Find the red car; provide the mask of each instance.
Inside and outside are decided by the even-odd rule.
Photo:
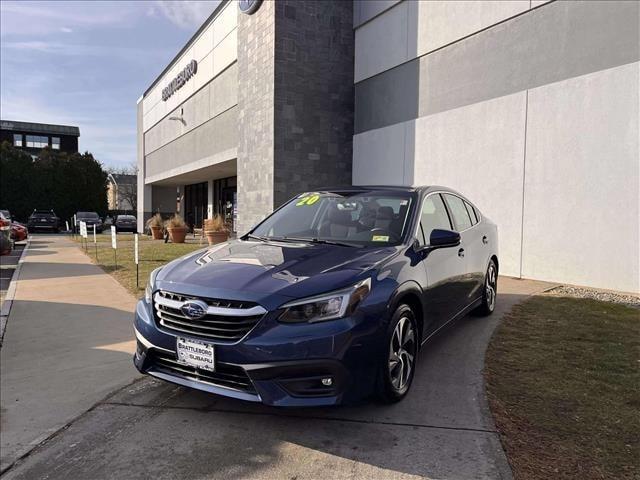
[[[28,230],[26,226],[20,223],[16,222],[11,222],[11,237],[14,242],[22,241],[27,239],[28,234]]]
[[[10,235],[10,221],[6,219],[4,215],[0,211],[0,255],[5,255],[10,254],[13,248],[13,242]]]

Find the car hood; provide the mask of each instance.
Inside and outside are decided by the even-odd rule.
[[[158,275],[156,282],[157,288],[181,293],[216,298],[243,299],[257,301],[273,295],[283,298],[300,298],[341,288],[357,281],[369,270],[396,255],[399,251],[398,247],[364,248],[319,244],[247,241],[236,240],[213,246],[178,259],[166,265]]]

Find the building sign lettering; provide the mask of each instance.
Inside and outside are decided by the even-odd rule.
[[[162,91],[162,100],[166,101],[178,90],[194,75],[197,73],[197,60],[191,60],[166,87]]]

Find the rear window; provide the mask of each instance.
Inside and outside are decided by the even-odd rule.
[[[456,228],[456,231],[461,232],[472,226],[471,218],[465,206],[465,202],[459,197],[449,194],[444,194],[445,199],[451,211]]]
[[[121,215],[116,218],[119,220],[135,220],[135,217],[131,215]]]

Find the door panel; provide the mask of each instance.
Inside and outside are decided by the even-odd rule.
[[[464,307],[464,300],[467,294],[468,286],[466,282],[466,273],[467,269],[466,256],[460,257],[458,252],[463,246],[462,242],[460,246],[436,249],[428,253],[423,261],[427,274],[428,286],[425,292],[426,315],[433,319],[432,325],[437,328],[446,323]]]
[[[478,230],[476,218],[472,211],[471,216],[468,210],[463,199],[453,194],[446,193],[442,195],[454,224],[454,229],[460,233],[461,237],[461,245],[464,249],[465,261],[465,271],[459,280],[459,285],[458,292],[461,296],[459,300],[459,311],[468,306],[475,300],[478,289],[478,256],[481,255],[481,237],[478,237]]]
[[[426,310],[426,315],[432,330],[436,329],[448,321],[463,307],[462,301],[465,297],[465,289],[464,278],[467,272],[466,257],[458,254],[459,250],[464,248],[463,241],[460,246],[426,250],[422,262],[425,269],[428,283],[424,289]],[[442,198],[439,194],[430,194],[423,202],[419,235],[424,245],[428,245],[430,234],[433,229],[452,229],[452,223]]]

